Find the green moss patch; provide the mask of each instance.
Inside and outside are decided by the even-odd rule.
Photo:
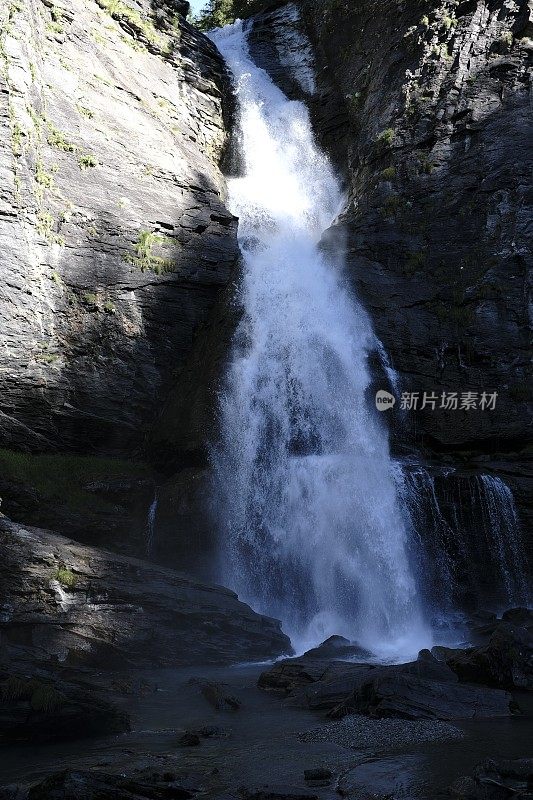
[[[141,230],[138,239],[134,246],[134,253],[129,253],[124,256],[125,260],[137,267],[142,271],[150,270],[159,275],[166,273],[175,271],[175,263],[170,259],[154,254],[153,249],[157,247],[163,248],[175,245],[176,241],[168,237],[149,231]]]
[[[63,566],[58,568],[53,577],[64,587],[70,589],[76,588],[77,580],[77,576],[69,569]]]
[[[46,714],[56,712],[65,704],[66,700],[65,696],[51,685],[33,678],[29,678],[16,676],[12,676],[0,684],[0,695],[2,702],[9,703],[24,701],[29,703],[33,711]]]
[[[151,468],[143,463],[110,458],[74,455],[41,454],[35,455],[0,449],[0,474],[4,481],[35,489],[45,501],[66,506],[74,511],[81,513],[90,513],[94,510],[113,510],[113,505],[101,497],[87,490],[87,486],[93,482],[116,478],[152,478]]]

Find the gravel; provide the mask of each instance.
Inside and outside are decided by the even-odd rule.
[[[300,734],[298,738],[304,742],[330,742],[351,748],[380,749],[378,750],[394,749],[420,743],[461,739],[464,735],[463,731],[445,722],[434,720],[371,719],[360,715],[350,715],[341,720],[328,723]]]

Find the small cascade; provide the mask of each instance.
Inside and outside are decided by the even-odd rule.
[[[390,358],[384,346],[380,340],[376,338],[376,350],[383,370],[397,398],[399,398],[401,391],[401,384],[400,377],[396,370],[393,367],[391,363]]]
[[[154,551],[155,543],[156,520],[158,503],[157,490],[148,511],[145,531],[146,551],[147,556],[151,557]]]
[[[482,526],[486,536],[486,542],[500,568],[501,578],[509,605],[527,605],[530,600],[524,547],[516,508],[511,490],[500,477],[490,475],[479,475],[477,479],[477,487],[482,515]]]
[[[409,465],[405,467],[398,463],[395,475],[398,487],[409,522],[417,536],[419,543],[416,555],[419,572],[424,578],[426,602],[440,612],[451,611],[453,604],[453,594],[449,589],[456,584],[455,566],[459,554],[450,548],[450,544],[458,540],[442,513],[435,485],[435,477],[427,470],[420,466]],[[467,559],[464,551],[458,558]]]
[[[527,560],[513,496],[509,486],[499,477],[486,474],[459,475],[452,469],[429,470],[419,465],[406,464],[398,472],[398,483],[414,529],[422,533],[419,570],[426,576],[427,598],[441,611],[451,611],[455,603],[460,602],[470,594],[482,602],[494,603],[500,607],[527,605],[530,600],[527,573]]]

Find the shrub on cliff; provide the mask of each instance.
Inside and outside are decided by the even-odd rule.
[[[196,20],[196,24],[203,30],[209,30],[227,25],[235,20],[234,0],[209,0],[204,10]]]
[[[233,22],[239,18],[245,18],[262,10],[272,4],[267,0],[209,0],[205,8],[196,19],[195,22],[201,30],[207,31],[217,27],[222,27]]]

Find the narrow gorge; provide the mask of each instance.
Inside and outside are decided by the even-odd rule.
[[[293,0],[211,0],[198,16],[181,0],[11,0],[0,8],[0,230],[3,280],[0,286],[0,732],[0,800],[127,800],[162,797],[250,800],[430,798],[480,800],[530,797],[533,778],[531,755],[533,666],[531,591],[531,339],[528,313],[532,215],[531,79],[533,7],[528,0]]]

